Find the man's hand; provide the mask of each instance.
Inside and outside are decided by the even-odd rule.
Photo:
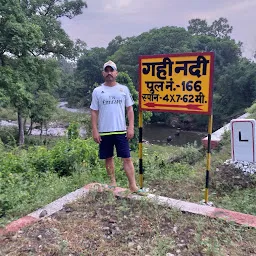
[[[132,139],[134,136],[134,127],[128,127],[126,136],[128,140]]]
[[[99,144],[100,144],[101,140],[101,137],[98,131],[93,131],[92,133],[94,141]]]

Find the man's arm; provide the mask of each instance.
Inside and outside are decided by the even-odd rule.
[[[127,106],[127,115],[129,124],[127,130],[127,139],[132,139],[134,135],[134,115],[133,106],[129,106],[128,108]]]
[[[98,130],[97,126],[98,122],[98,111],[96,110],[92,110],[91,108],[91,116],[92,130],[92,134],[93,138],[96,143],[100,143],[101,142],[101,138],[99,133]]]

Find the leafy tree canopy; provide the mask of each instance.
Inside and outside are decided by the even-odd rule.
[[[21,123],[23,116],[27,116],[38,96],[39,91],[43,91],[51,94],[58,83],[60,74],[55,61],[46,59],[45,57],[62,56],[69,58],[74,58],[80,54],[83,50],[84,43],[81,41],[73,42],[62,28],[59,18],[64,17],[72,18],[82,13],[82,9],[88,5],[82,0],[0,0],[0,73],[3,78],[0,82],[0,86],[4,89],[5,96],[9,98],[11,105],[15,107],[18,113],[18,117],[20,138],[20,144],[24,143],[24,135],[23,126]]]
[[[198,19],[193,19],[189,21],[188,31],[193,35],[205,35],[212,36],[218,38],[230,38],[230,34],[232,33],[233,27],[228,24],[228,20],[225,18],[222,17],[217,20],[216,20],[210,25],[209,26],[206,20]]]

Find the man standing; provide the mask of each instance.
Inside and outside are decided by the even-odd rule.
[[[105,159],[105,166],[110,179],[110,187],[116,187],[115,169],[113,155],[114,157],[114,147],[116,148],[117,156],[123,159],[124,170],[128,179],[130,191],[137,194],[144,195],[143,191],[136,186],[134,166],[130,156],[130,152],[128,140],[134,137],[134,123],[133,100],[127,86],[117,83],[116,78],[118,74],[116,65],[113,61],[109,61],[104,64],[102,74],[104,78],[105,82],[96,88],[94,90],[92,94],[91,111],[92,133],[94,141],[99,144],[99,155],[100,159]],[[129,125],[130,126],[126,127],[125,110],[126,109]]]

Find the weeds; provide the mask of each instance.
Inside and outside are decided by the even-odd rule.
[[[18,218],[82,186],[87,183],[93,182],[108,183],[108,178],[103,162],[98,160],[98,146],[90,139],[85,140],[76,139],[57,141],[52,147],[40,146],[30,147],[26,150],[15,147],[8,151],[2,143],[0,149],[0,214],[1,218],[0,224],[5,224],[11,220]],[[144,186],[149,188],[155,194],[193,202],[198,202],[202,200],[205,179],[206,155],[202,149],[194,148],[190,145],[183,148],[170,146],[166,147],[148,145],[143,148]],[[210,175],[210,200],[216,205],[224,208],[251,214],[256,214],[255,201],[255,178],[238,180],[242,184],[238,186],[231,179],[233,170],[215,172],[217,167],[221,170],[220,165],[230,157],[229,142],[227,138],[223,143],[222,147],[212,153],[212,159]],[[127,178],[123,170],[122,162],[119,158],[115,158],[117,184],[122,187],[127,187]],[[138,179],[138,161],[137,152],[132,152],[137,177]],[[125,215],[129,207],[124,201],[119,213]],[[154,214],[153,208],[149,211],[147,202],[142,202],[141,208]],[[178,214],[173,212],[168,218],[173,221],[178,218]],[[217,241],[210,251],[218,247]],[[106,204],[114,199],[108,198]],[[160,232],[155,226],[155,232]],[[158,216],[159,222],[162,217]]]
[[[230,255],[234,256],[253,255],[256,253],[255,235],[255,229],[250,229],[222,221],[210,219],[205,217],[182,213],[176,210],[154,205],[146,200],[141,201],[115,198],[109,191],[101,193],[89,193],[86,197],[69,204],[62,210],[50,218],[47,218],[25,229],[14,238],[12,236],[0,238],[1,254],[6,255],[29,255],[29,252],[24,250],[28,249],[36,255],[61,255],[65,256],[72,255],[109,255],[114,256],[123,255],[127,256],[134,255],[153,255],[157,256],[176,255],[207,255],[211,256]]]

